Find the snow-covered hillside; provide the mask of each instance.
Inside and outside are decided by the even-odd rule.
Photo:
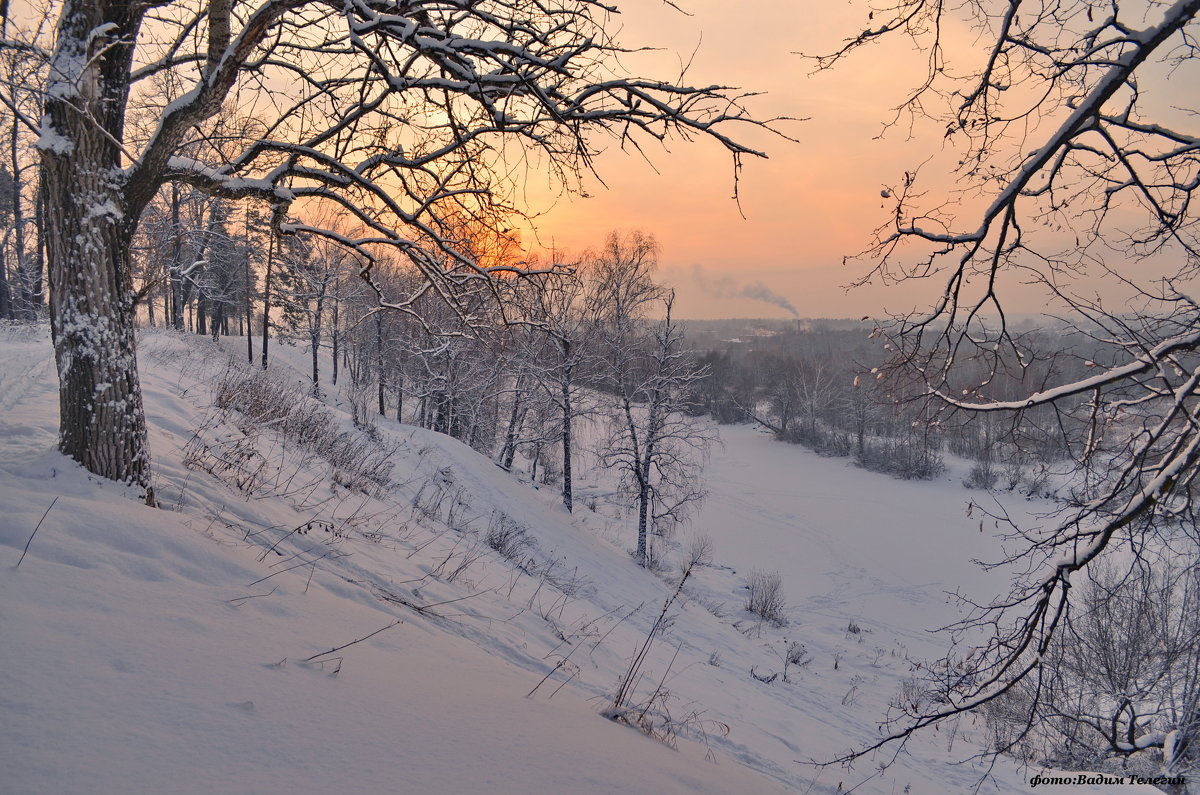
[[[207,340],[146,331],[139,348],[160,509],[144,507],[120,486],[97,480],[54,451],[58,398],[46,329],[16,326],[0,331],[0,743],[0,793],[551,792],[968,792],[987,770],[962,761],[979,748],[979,729],[968,720],[916,738],[894,762],[890,752],[847,769],[812,765],[877,737],[878,721],[921,658],[939,654],[942,640],[925,632],[956,615],[945,594],[960,587],[985,597],[1003,584],[984,581],[968,561],[995,551],[991,529],[965,513],[969,494],[955,482],[903,483],[775,442],[749,428],[728,428],[705,473],[711,496],[693,525],[715,541],[714,563],[698,568],[655,637],[624,711],[678,750],[605,717],[619,682],[678,583],[679,570],[644,571],[628,555],[635,538],[625,510],[603,498],[568,515],[554,497],[450,438],[381,419],[369,436],[352,426],[333,393],[327,408],[303,399],[302,350],[279,349],[269,377],[231,364],[225,349]],[[787,599],[786,626],[766,624],[744,610],[745,577],[753,570],[779,570]],[[319,440],[283,421],[249,422],[240,409],[275,394],[325,430]],[[1025,792],[1035,771],[1000,764],[980,791]],[[803,643],[808,663],[784,669],[785,649]],[[689,538],[675,538],[669,560],[682,558]],[[371,458],[392,450],[386,466]]]

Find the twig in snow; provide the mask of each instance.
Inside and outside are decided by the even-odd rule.
[[[277,590],[278,586],[271,589],[271,591],[264,594],[257,594],[231,599],[226,601],[231,604],[235,602],[239,602],[243,603],[250,599],[263,597],[272,595]],[[233,607],[240,607],[242,604],[237,604]]]
[[[56,496],[51,503],[35,527],[28,540],[21,555],[19,560],[14,568],[19,568],[20,563],[22,562],[37,531],[40,527],[44,520],[56,503],[59,497]]]
[[[311,565],[315,566],[316,562],[328,556],[329,551],[315,559],[310,561],[304,561],[288,568],[273,573],[251,583],[246,587],[251,587],[279,574],[285,573],[306,566]]]
[[[292,535],[311,526],[312,520],[294,528],[278,540],[269,548],[262,553],[258,559],[258,562],[262,562],[270,553],[276,551],[276,549],[281,543]]]
[[[548,671],[542,679],[532,688],[530,692],[526,694],[526,698],[531,698],[540,686],[556,672],[566,663],[566,658],[561,658],[550,671]]]
[[[347,648],[371,638],[399,624],[403,623],[403,619],[396,619],[391,623],[365,636],[338,647],[333,648],[324,652],[313,655],[303,661],[307,663],[315,660],[320,657],[324,657]]]
[[[408,605],[419,613],[423,613],[432,608],[466,600],[480,596],[488,591],[480,591],[461,597],[421,606]]]
[[[302,661],[310,662],[320,657],[324,657],[366,640],[398,625],[403,623],[403,619],[395,619],[393,622],[363,637],[343,645],[312,656]],[[466,596],[421,606],[416,605],[397,599],[388,600],[408,607],[419,613],[424,613],[432,608],[461,601],[479,596],[486,592],[481,591]]]

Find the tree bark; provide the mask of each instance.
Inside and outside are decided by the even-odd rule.
[[[197,335],[203,336],[207,335],[208,329],[207,324],[208,310],[209,312],[208,304],[203,291],[197,291],[196,310],[196,331]]]
[[[5,254],[5,246],[0,241],[0,319],[9,319],[13,316],[10,291],[7,273],[7,264]]]
[[[271,297],[271,285],[275,239],[275,228],[272,224],[268,246],[268,252],[264,278],[261,363],[262,369],[266,370],[268,366],[269,324],[269,309]]]
[[[639,520],[636,558],[639,565],[645,567],[649,561],[647,555],[649,520],[649,508],[652,495],[650,487],[651,470],[654,460],[654,438],[657,433],[656,415],[658,408],[656,394],[650,407],[651,416],[643,450],[643,457],[638,463],[637,481],[639,490],[638,499]]]
[[[340,301],[337,292],[340,287],[340,280],[335,287],[335,294],[332,307],[331,330],[332,359],[331,378],[332,385],[336,386],[338,378],[339,362],[339,345],[340,341],[339,324],[339,315]]]
[[[518,375],[514,387],[513,401],[502,448],[497,460],[506,469],[511,469],[512,463],[515,456],[516,438],[518,428],[523,414],[521,410],[523,401],[523,387],[524,373]]]
[[[37,307],[45,306],[46,241],[44,230],[46,230],[45,211],[46,193],[43,182],[39,179],[35,200],[35,228],[37,232],[37,242],[34,248],[33,276],[33,301]]]
[[[171,191],[171,227],[173,236],[172,247],[172,256],[169,274],[169,284],[172,321],[174,329],[182,332],[184,328],[184,315],[183,284],[181,275],[182,239],[182,231],[180,219],[180,203],[179,188],[177,184],[172,184]]]
[[[130,246],[137,219],[127,214],[120,174],[119,141],[132,49],[119,42],[135,40],[137,19],[128,8],[78,0],[65,0],[46,93],[41,150],[46,202],[46,234],[51,293],[51,325],[60,382],[60,449],[96,475],[145,487],[150,479],[150,459],[135,353],[133,288],[130,267]],[[95,30],[112,22],[112,38],[102,54],[93,53]]]
[[[312,393],[314,397],[320,397],[319,382],[319,350],[322,343],[323,326],[324,293],[326,286],[323,282],[321,292],[316,299],[310,329],[310,339],[312,374]]]
[[[33,280],[26,258],[23,209],[22,204],[22,187],[21,168],[18,155],[19,128],[17,119],[14,115],[10,132],[10,151],[12,176],[11,193],[15,270],[17,284],[16,303],[16,315],[22,319],[31,320],[35,317],[33,294]]]
[[[385,383],[384,374],[384,355],[382,313],[376,312],[375,316],[376,338],[376,365],[378,414],[382,417],[386,417]]]
[[[562,471],[563,475],[562,490],[563,504],[568,512],[573,512],[572,440],[572,428],[573,410],[571,398],[571,381],[573,367],[569,364],[571,353],[571,347],[568,341],[562,340],[562,347],[565,364],[560,383],[562,414]]]
[[[245,216],[244,235],[245,252],[243,257],[244,299],[244,332],[248,361],[248,365],[253,365],[254,359],[252,327],[252,301],[253,283],[250,260],[251,243],[250,232],[250,214],[248,210]]]

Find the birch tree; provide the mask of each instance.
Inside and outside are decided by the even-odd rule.
[[[596,318],[602,384],[611,394],[610,433],[600,453],[606,466],[617,469],[638,513],[636,559],[643,567],[653,563],[651,535],[668,535],[704,495],[698,475],[715,434],[701,421],[689,414],[689,397],[707,373],[684,347],[683,331],[672,315],[674,293],[654,283],[652,275],[657,263],[658,245],[652,236],[636,232],[624,235],[611,233],[604,247],[591,258],[592,295],[590,299]],[[654,320],[653,315],[660,311],[665,315],[661,321]]]
[[[134,2],[123,0],[64,0],[54,6],[58,26],[52,47],[5,40],[4,48],[38,52],[46,61],[42,119],[21,114],[21,124],[37,130],[46,206],[52,325],[60,379],[61,449],[96,474],[145,486],[150,470],[134,345],[130,242],[146,206],[165,184],[181,183],[222,198],[266,203],[279,232],[305,231],[334,239],[366,259],[365,278],[381,248],[393,248],[409,259],[425,279],[411,294],[378,297],[383,305],[407,313],[429,291],[453,306],[464,283],[482,281],[498,298],[505,283],[497,276],[520,268],[483,265],[456,248],[445,219],[467,217],[502,230],[518,175],[512,164],[531,161],[574,189],[605,140],[638,146],[678,138],[708,138],[731,153],[736,170],[743,157],[762,155],[735,139],[737,125],[759,125],[743,106],[744,93],[721,86],[692,86],[626,74],[619,61],[624,49],[609,32],[615,11],[597,0],[577,0],[551,5],[513,0],[345,0],[230,0]],[[231,105],[263,125],[253,137],[224,142],[222,159],[209,159],[195,146],[221,111]],[[132,135],[125,119],[157,77],[167,73],[180,89],[151,126]],[[355,232],[347,234],[298,221],[319,204],[352,218]]]
[[[715,434],[704,420],[691,415],[687,398],[696,383],[707,375],[684,347],[683,331],[672,316],[673,292],[662,298],[663,320],[652,325],[640,341],[639,350],[626,361],[617,399],[619,413],[602,457],[608,466],[619,468],[633,497],[638,519],[636,559],[642,566],[653,564],[652,536],[668,537],[706,494],[699,476]]]

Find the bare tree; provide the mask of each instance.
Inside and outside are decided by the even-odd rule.
[[[578,418],[590,413],[590,402],[584,386],[585,380],[595,370],[596,348],[596,328],[594,308],[587,305],[590,269],[585,262],[574,267],[573,272],[551,274],[539,280],[533,291],[532,318],[536,319],[539,331],[537,337],[539,344],[529,358],[529,373],[540,389],[545,400],[554,406],[560,420],[555,434],[561,446],[562,468],[562,501],[569,513],[574,508],[573,473],[573,459],[576,453],[574,425]]]
[[[984,713],[995,747],[1010,749],[1023,759],[1048,761],[1059,767],[1133,773],[1150,779],[1162,775],[1185,777],[1195,774],[1198,756],[1196,745],[1200,721],[1200,571],[1193,564],[1195,549],[1188,555],[1147,556],[1122,562],[1108,561],[1090,568],[1080,583],[1073,618],[1049,648],[1040,678],[1026,680],[986,707]],[[1163,787],[1180,793],[1186,787]],[[1037,717],[1030,729],[1030,713]]]
[[[36,223],[40,198],[36,178],[36,159],[30,151],[31,131],[21,125],[20,118],[35,113],[41,94],[41,59],[28,49],[12,49],[0,53],[0,91],[8,100],[0,109],[0,215],[3,220],[3,238],[0,242],[0,316],[32,319],[43,300],[42,244]]]
[[[92,471],[113,479],[147,484],[149,463],[134,346],[130,242],[144,210],[163,185],[180,182],[226,199],[254,199],[274,207],[272,226],[331,237],[372,262],[379,246],[394,247],[420,269],[425,281],[413,294],[390,297],[384,304],[409,313],[423,292],[434,291],[452,305],[462,284],[480,279],[499,296],[511,266],[485,266],[456,248],[445,219],[467,217],[498,228],[512,208],[507,188],[517,180],[508,164],[522,151],[548,165],[570,188],[589,167],[602,135],[633,143],[696,136],[713,139],[732,153],[736,167],[744,155],[760,155],[729,136],[738,123],[757,124],[742,106],[743,94],[720,86],[691,87],[625,75],[619,63],[622,47],[605,30],[613,10],[597,0],[574,0],[549,6],[512,0],[436,3],[419,0],[210,0],[200,3],[61,0],[53,48],[4,39],[4,48],[36,52],[45,58],[44,112],[40,121],[23,113],[21,123],[37,132],[42,164],[55,348],[61,379],[61,448]],[[223,145],[223,160],[211,159],[193,144],[210,133],[213,119],[230,103],[263,124],[261,132]],[[170,74],[181,88],[151,127],[132,135],[125,120],[155,76]],[[287,220],[289,210],[328,204],[353,217],[357,231],[352,236]]]
[[[289,330],[303,337],[310,347],[312,388],[313,395],[320,395],[320,381],[319,354],[327,334],[336,285],[347,276],[353,262],[348,251],[325,239],[308,240],[306,235],[290,238],[281,251],[278,264],[276,299],[281,307],[281,320]]]
[[[593,257],[594,280],[592,305],[598,315],[598,332],[604,360],[602,384],[612,395],[611,432],[602,450],[603,463],[620,471],[638,514],[636,559],[643,567],[651,563],[650,535],[668,535],[705,494],[697,476],[715,434],[703,421],[690,415],[688,399],[706,373],[683,344],[683,331],[672,316],[674,293],[655,284],[651,276],[658,259],[655,239],[639,232],[624,236],[612,233],[602,251]],[[655,322],[648,315],[656,309],[665,312],[663,320]]]
[[[885,35],[908,35],[928,54],[928,73],[898,111],[895,123],[934,118],[959,160],[956,177],[982,196],[959,204],[928,188],[915,168],[881,191],[893,208],[868,255],[875,263],[868,278],[891,280],[934,276],[942,287],[928,312],[897,318],[883,329],[899,354],[890,369],[920,380],[928,397],[945,413],[1053,413],[1082,474],[1075,496],[1049,530],[1013,534],[1023,548],[1004,564],[1036,573],[1017,579],[1010,595],[978,607],[958,629],[982,631],[986,640],[942,668],[960,674],[940,684],[940,701],[909,715],[873,747],[907,737],[913,730],[999,698],[1019,684],[1036,692],[1050,678],[1048,654],[1060,635],[1071,632],[1079,606],[1073,587],[1089,569],[1117,556],[1154,554],[1195,523],[1194,487],[1200,459],[1200,358],[1200,306],[1189,293],[1200,266],[1195,205],[1200,148],[1195,105],[1168,108],[1154,96],[1182,97],[1165,82],[1195,69],[1198,0],[1119,3],[968,0],[953,7],[929,0],[876,4],[869,27],[817,63],[825,68]],[[1030,365],[1029,347],[1010,322],[1012,284],[1036,283],[1054,312],[1099,353],[1060,374],[1013,398],[998,394],[998,382],[1024,383],[1019,374]],[[948,67],[950,15],[962,14],[988,42],[971,69]],[[1117,743],[1116,752],[1170,754],[1164,744],[1195,725],[1136,735],[1135,749]],[[1040,712],[1026,711],[1022,732],[1034,730]]]

